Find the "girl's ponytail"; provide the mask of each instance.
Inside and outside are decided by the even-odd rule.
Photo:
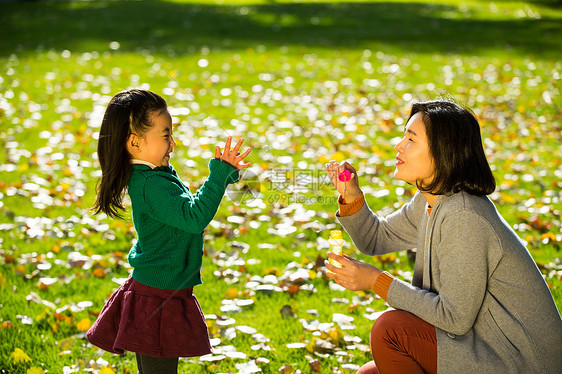
[[[116,94],[109,103],[103,118],[99,136],[97,152],[102,172],[102,176],[97,187],[97,198],[92,208],[93,214],[105,213],[112,218],[123,218],[121,212],[126,210],[123,203],[123,193],[126,188],[132,170],[131,161],[131,156],[127,150],[126,143],[131,132],[141,136],[145,134],[151,126],[150,117],[151,113],[167,110],[166,100],[154,93],[146,90],[134,89]]]

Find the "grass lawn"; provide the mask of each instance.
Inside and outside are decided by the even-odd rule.
[[[118,221],[88,214],[100,174],[95,153],[101,117],[109,98],[118,91],[133,87],[149,88],[165,97],[173,113],[177,146],[171,162],[193,191],[205,180],[215,144],[222,145],[227,136],[242,137],[253,150],[249,158],[254,165],[239,184],[229,190],[216,217],[206,231],[203,283],[194,290],[207,316],[215,352],[212,356],[180,360],[180,371],[187,373],[299,373],[351,373],[372,358],[368,349],[370,328],[377,314],[388,307],[371,292],[342,291],[324,276],[322,265],[330,229],[338,229],[336,196],[322,169],[329,159],[348,160],[357,168],[370,208],[383,215],[401,206],[416,191],[392,177],[396,144],[412,101],[450,96],[473,109],[481,122],[486,150],[499,186],[491,197],[504,217],[526,242],[562,310],[561,220],[562,68],[562,9],[559,1],[292,1],[267,0],[205,1],[58,1],[2,2],[0,8],[0,115],[0,365],[0,373],[136,373],[135,355],[115,356],[91,346],[83,337],[111,292],[131,271],[125,259],[135,234],[129,221]],[[345,252],[408,280],[414,267],[406,252],[372,259],[357,253],[346,234]]]

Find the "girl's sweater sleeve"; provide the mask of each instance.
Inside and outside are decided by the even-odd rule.
[[[210,176],[195,194],[162,176],[155,176],[147,179],[144,188],[144,199],[151,216],[158,221],[191,233],[201,233],[215,216],[228,184],[238,181],[238,170],[232,166],[217,159],[213,159],[209,162]]]

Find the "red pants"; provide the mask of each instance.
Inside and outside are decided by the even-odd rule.
[[[383,314],[375,321],[371,333],[371,350],[374,361],[362,366],[356,374],[396,374],[405,373],[409,374],[424,373],[437,373],[437,347],[435,327],[412,314],[401,310],[392,310]]]

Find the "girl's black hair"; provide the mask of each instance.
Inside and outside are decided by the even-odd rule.
[[[485,155],[483,147],[479,123],[472,111],[448,100],[437,100],[424,102],[414,103],[410,113],[410,118],[417,113],[422,113],[422,119],[425,126],[430,152],[434,160],[435,176],[428,184],[417,183],[418,190],[438,195],[465,191],[474,195],[487,195],[492,193],[496,187],[495,180]]]
[[[133,89],[118,93],[110,101],[106,109],[101,126],[98,143],[97,152],[102,172],[101,179],[97,187],[97,197],[92,209],[94,215],[103,212],[113,218],[123,218],[119,210],[124,211],[123,193],[126,188],[132,170],[131,161],[131,156],[127,150],[126,143],[131,133],[142,136],[152,127],[151,118],[152,113],[167,110],[167,105],[164,99],[151,91],[139,89]]]

